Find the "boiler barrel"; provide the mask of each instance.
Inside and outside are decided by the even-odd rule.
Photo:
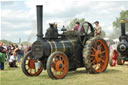
[[[53,41],[43,40],[45,41],[40,42],[42,41],[37,41],[33,43],[32,50],[32,54],[38,58],[39,58],[43,57],[48,56],[52,53],[56,51],[59,51],[63,52],[67,55],[69,55],[73,53],[77,46],[75,46],[79,44],[75,44],[78,42],[75,40],[65,40],[57,41]]]

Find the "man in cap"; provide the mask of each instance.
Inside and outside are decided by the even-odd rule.
[[[101,26],[99,25],[99,21],[94,22],[95,24],[95,35],[98,36],[96,35],[101,35]]]

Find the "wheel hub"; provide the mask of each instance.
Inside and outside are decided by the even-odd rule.
[[[61,69],[62,68],[62,64],[59,64],[59,68]]]
[[[29,68],[34,69],[35,67],[34,62],[35,64],[35,60],[30,59],[28,63]]]
[[[97,62],[100,62],[100,51],[96,51],[96,53],[95,58]]]
[[[55,67],[56,65],[56,70],[58,71],[62,71],[64,69],[62,68],[63,66],[62,60],[61,62],[60,60],[56,62]]]

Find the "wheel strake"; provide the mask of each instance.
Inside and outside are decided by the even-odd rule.
[[[95,37],[87,41],[85,47],[84,45],[83,54],[85,66],[88,72],[93,73],[97,73],[105,71],[107,67],[109,59],[109,52],[108,47],[105,41],[99,37]]]

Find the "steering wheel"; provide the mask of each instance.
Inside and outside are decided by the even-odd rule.
[[[78,28],[78,40],[80,44],[83,47],[85,45],[86,40],[90,39],[91,37],[94,37],[94,29],[91,23],[88,22],[86,21],[80,24],[79,28]],[[87,24],[86,30],[84,26],[85,24]],[[83,28],[83,32],[81,32],[81,28]],[[90,32],[89,32],[90,31]],[[89,33],[88,32],[89,32]]]

